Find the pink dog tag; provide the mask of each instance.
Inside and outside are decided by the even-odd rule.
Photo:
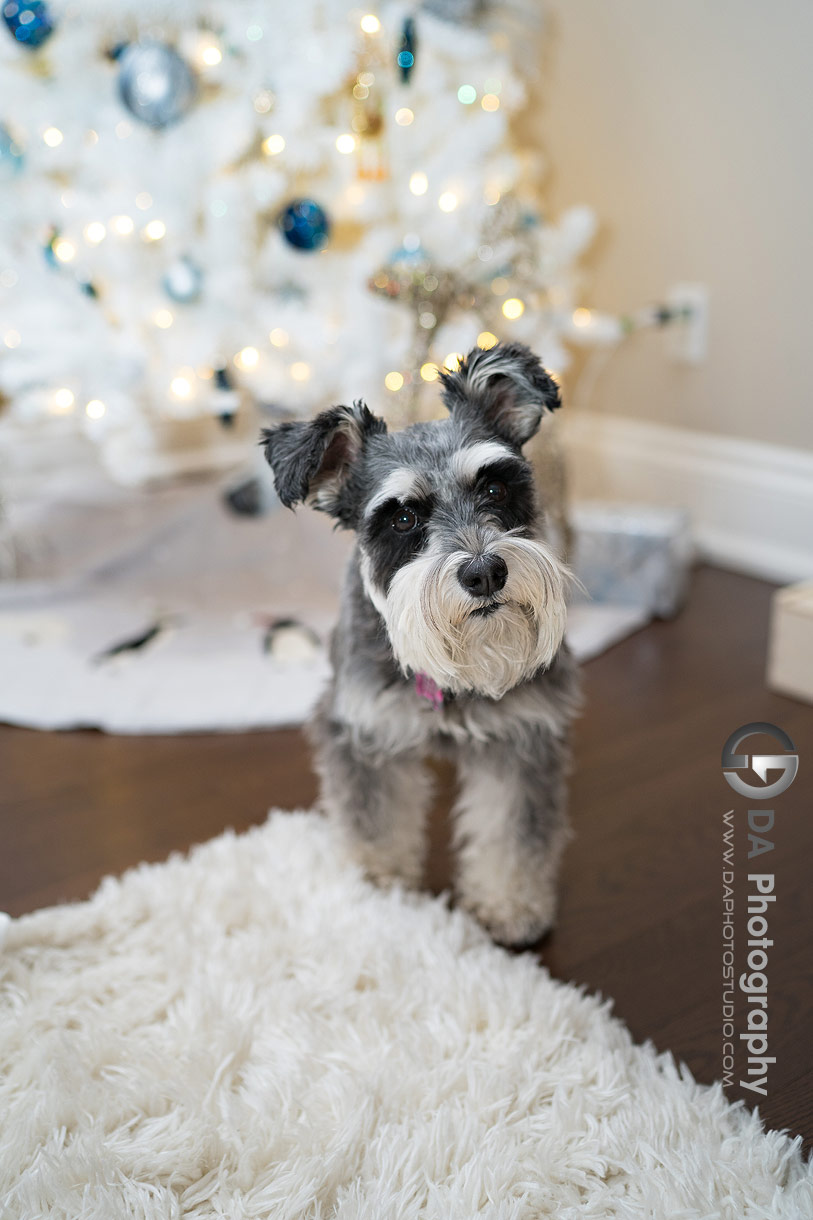
[[[436,709],[444,704],[444,696],[443,691],[435,682],[431,677],[424,673],[417,673],[415,676],[415,688],[418,695],[429,700]]]

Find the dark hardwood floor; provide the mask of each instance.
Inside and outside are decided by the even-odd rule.
[[[747,872],[774,873],[776,900],[770,913],[768,962],[769,1066],[766,1097],[756,1099],[768,1125],[789,1129],[813,1145],[813,896],[809,879],[813,854],[813,707],[771,694],[764,685],[764,663],[771,585],[709,568],[699,568],[687,610],[673,622],[655,624],[585,666],[586,707],[577,729],[571,803],[576,836],[566,855],[559,926],[539,953],[555,977],[575,981],[614,1000],[615,1010],[638,1040],[648,1039],[687,1063],[699,1081],[710,1082],[722,1076],[722,815],[734,809],[736,974],[745,969]],[[294,730],[238,735],[131,738],[92,733],[47,734],[6,727],[0,731],[0,907],[16,916],[41,906],[88,896],[102,876],[207,839],[229,825],[239,830],[263,820],[268,806],[309,807],[317,792],[303,735]],[[775,803],[774,851],[747,862],[746,801],[733,793],[721,775],[721,747],[735,728],[757,720],[776,724],[792,737],[801,758],[798,779]],[[433,822],[428,882],[437,891],[450,882],[446,820],[453,778],[440,769],[440,796]],[[738,1040],[734,1079],[746,1078],[747,1052]],[[756,1097],[734,1084],[726,1095],[753,1103]],[[736,1032],[744,1032],[746,1006],[738,998]]]

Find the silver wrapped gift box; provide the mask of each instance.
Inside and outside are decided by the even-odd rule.
[[[569,515],[574,538],[571,566],[586,592],[576,589],[572,599],[639,607],[655,617],[670,618],[680,610],[687,595],[689,572],[693,554],[688,510],[676,508],[666,508],[582,500],[572,505]]]

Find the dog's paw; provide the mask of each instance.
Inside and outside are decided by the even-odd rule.
[[[354,844],[353,851],[355,858],[367,878],[382,890],[386,890],[399,886],[410,889],[420,888],[423,870],[420,862],[398,858],[393,853],[380,851],[367,844]]]
[[[461,892],[459,900],[461,906],[476,918],[498,944],[515,948],[528,947],[537,943],[553,928],[556,919],[557,897],[555,883],[541,878],[538,886],[523,893],[507,893],[498,896],[493,894],[487,896],[482,893]]]

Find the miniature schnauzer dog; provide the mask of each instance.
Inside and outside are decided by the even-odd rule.
[[[331,649],[333,676],[311,726],[324,807],[340,820],[367,875],[380,883],[420,884],[431,786],[422,762],[426,754],[453,754],[460,778],[454,830],[458,898],[502,944],[528,944],[537,941],[555,921],[557,869],[567,835],[565,795],[569,724],[578,704],[576,667],[564,641],[567,572],[545,536],[545,519],[522,447],[536,432],[544,413],[559,406],[558,387],[531,352],[520,344],[499,344],[488,350],[474,349],[455,371],[441,374],[448,419],[418,423],[394,433],[361,402],[324,411],[309,422],[286,422],[262,433],[278,496],[287,508],[304,501],[357,533]]]

